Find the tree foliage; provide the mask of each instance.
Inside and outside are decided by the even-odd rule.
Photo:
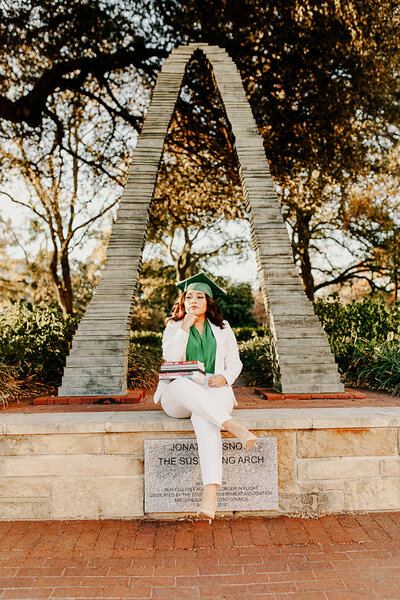
[[[270,2],[226,0],[188,1],[180,3],[170,0],[112,2],[27,0],[18,3],[6,3],[2,8],[0,60],[5,77],[0,81],[0,136],[9,141],[11,128],[17,137],[46,138],[50,130],[55,147],[67,147],[68,131],[58,109],[64,102],[69,108],[74,101],[88,103],[87,118],[94,109],[108,115],[115,134],[125,138],[140,129],[149,90],[162,60],[172,47],[192,40],[224,46],[237,64],[261,134],[283,206],[284,215],[291,228],[293,252],[310,298],[318,287],[360,276],[369,277],[372,269],[381,275],[379,261],[383,253],[393,285],[397,286],[397,255],[390,248],[386,211],[377,211],[372,226],[365,202],[358,203],[366,222],[361,233],[354,205],[355,193],[374,197],[388,178],[398,182],[398,162],[386,159],[398,153],[400,108],[398,87],[399,39],[399,0],[337,2],[333,0],[274,0]],[[161,209],[173,207],[170,190],[177,179],[177,199],[184,204],[186,195],[198,209],[198,197],[209,198],[210,189],[199,186],[197,195],[182,191],[189,180],[198,183],[198,173],[213,173],[218,185],[237,189],[237,169],[232,158],[232,141],[217,103],[204,101],[208,92],[204,67],[200,62],[187,71],[186,94],[182,94],[167,142],[165,165],[160,177],[158,201],[153,214],[161,220]],[[327,239],[351,248],[350,240],[357,240],[359,253],[346,268],[330,265],[321,268],[319,280],[314,281],[316,254],[330,253],[325,244]],[[82,152],[80,158],[94,169],[104,169],[101,153],[91,157]],[[175,262],[181,270],[186,260],[182,257]],[[399,225],[390,205],[394,227]],[[396,192],[392,185],[388,205]],[[223,205],[224,190],[217,198]]]

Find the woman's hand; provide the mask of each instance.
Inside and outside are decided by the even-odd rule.
[[[208,385],[211,387],[217,387],[215,388],[223,387],[227,382],[224,376],[219,374],[215,375],[214,375],[208,379]]]
[[[181,327],[184,331],[189,332],[191,326],[194,325],[198,318],[195,314],[191,313],[187,313],[184,318]]]

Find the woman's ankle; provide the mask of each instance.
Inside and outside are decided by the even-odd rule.
[[[203,487],[202,504],[204,504],[208,506],[213,509],[215,509],[217,502],[217,497],[218,485],[216,484],[208,484],[204,486]]]

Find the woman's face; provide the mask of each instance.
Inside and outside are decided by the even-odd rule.
[[[206,294],[203,292],[195,290],[187,290],[185,297],[185,302],[184,304],[186,313],[194,314],[198,317],[205,315],[207,309],[207,305]]]

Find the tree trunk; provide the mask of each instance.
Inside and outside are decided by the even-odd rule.
[[[61,262],[62,280],[58,273],[58,259],[59,255],[57,247],[54,246],[52,258],[50,265],[50,271],[58,297],[58,302],[64,314],[73,314],[73,294],[68,253],[65,249],[61,254]]]
[[[61,257],[61,263],[63,290],[63,303],[65,307],[65,313],[72,315],[74,314],[73,307],[73,292],[71,278],[70,264],[69,262],[68,247],[62,248]]]
[[[311,220],[311,216],[304,213],[300,210],[296,210],[297,220],[298,244],[298,250],[300,262],[301,276],[303,280],[304,291],[310,300],[314,300],[314,293],[315,289],[311,263],[309,252],[309,248],[311,237],[309,226]]]

